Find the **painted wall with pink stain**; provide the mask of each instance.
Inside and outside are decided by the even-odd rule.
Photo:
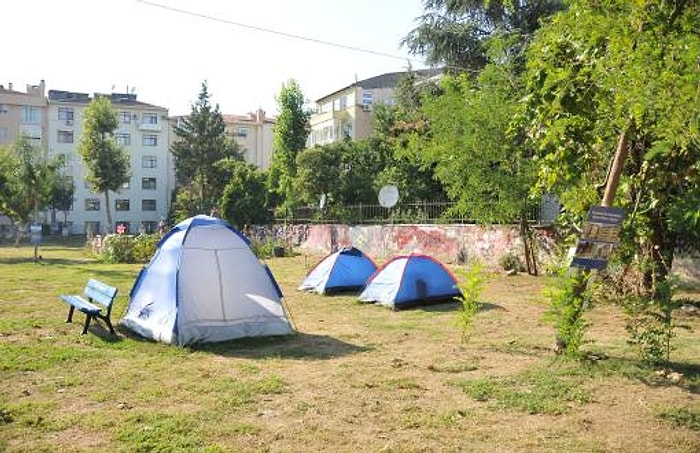
[[[462,263],[469,260],[478,259],[488,266],[498,266],[498,260],[504,255],[510,252],[522,255],[523,245],[517,227],[501,226],[486,227],[475,225],[380,225],[354,226],[335,224],[333,225],[310,225],[306,239],[298,241],[298,247],[303,251],[320,254],[326,254],[345,246],[355,246],[379,261],[398,255],[414,253],[422,253],[430,255],[445,263]],[[538,261],[548,261],[548,247],[538,247]]]

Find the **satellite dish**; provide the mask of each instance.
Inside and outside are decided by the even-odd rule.
[[[323,210],[325,206],[327,199],[327,195],[324,193],[320,196],[319,209]]]
[[[399,198],[399,192],[397,187],[393,185],[388,185],[381,188],[378,195],[378,200],[381,206],[386,208],[390,208],[394,206],[397,202]]]

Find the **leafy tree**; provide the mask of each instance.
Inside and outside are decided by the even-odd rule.
[[[600,198],[599,184],[605,180],[612,153],[622,137],[630,150],[619,192],[618,203],[632,214],[629,226],[633,231],[629,237],[633,244],[630,255],[646,250],[653,269],[647,276],[646,283],[665,278],[670,267],[679,232],[691,233],[696,243],[700,235],[691,231],[700,212],[698,200],[700,149],[700,131],[698,127],[697,90],[700,79],[697,62],[700,57],[700,38],[697,26],[700,5],[694,2],[649,1],[644,6],[620,0],[602,3],[590,1],[573,2],[569,11],[559,16],[541,33],[532,49],[529,78],[531,95],[528,99],[529,134],[538,148],[541,185],[560,194],[565,210],[581,218],[589,206]]]
[[[679,236],[683,234],[691,243],[700,244],[697,224],[700,214],[700,138],[697,90],[700,85],[700,36],[697,19],[700,15],[700,6],[697,2],[652,0],[646,2],[578,0],[570,2],[570,8],[541,30],[529,53],[528,96],[526,106],[527,132],[537,150],[540,187],[558,193],[570,222],[580,222],[589,206],[598,202],[607,177],[611,158],[615,151],[628,152],[615,202],[629,213],[622,237],[621,260],[625,265],[636,263],[642,275],[640,291],[648,296],[643,305],[648,319],[662,320],[663,326],[654,321],[640,339],[668,335],[671,303],[668,276]]]
[[[345,149],[345,143],[341,142],[309,148],[301,152],[296,158],[297,173],[295,182],[298,192],[298,201],[308,204],[318,204],[320,197],[324,194],[335,200],[337,200],[340,175],[340,165]]]
[[[21,137],[11,148],[0,149],[0,179],[2,183],[0,187],[0,207],[3,212],[23,224],[29,223],[30,219],[37,223],[39,211],[48,206],[57,171],[61,165],[61,160],[49,160],[42,149],[34,147],[25,137]],[[34,257],[36,261],[38,257],[38,244],[35,244]],[[18,245],[21,238],[19,231],[16,237],[16,245]]]
[[[75,187],[72,178],[63,176],[59,174],[55,179],[51,191],[49,207],[52,211],[52,212],[59,211],[63,212],[64,224],[67,224],[67,216],[73,205],[74,199]]]
[[[523,155],[524,150],[516,134],[509,133],[512,120],[518,108],[518,100],[522,92],[517,76],[509,72],[505,66],[488,64],[476,81],[466,75],[445,78],[442,83],[443,95],[425,98],[421,111],[430,122],[430,134],[415,137],[414,144],[417,149],[415,153],[425,162],[433,165],[435,176],[444,186],[450,199],[457,202],[452,213],[483,223],[496,223],[513,222],[526,216],[530,204],[528,194],[534,181],[533,167],[528,155]]]
[[[454,72],[473,71],[480,71],[489,60],[487,47],[490,39],[497,36],[509,36],[515,38],[511,40],[513,53],[518,54],[531,35],[539,26],[540,20],[563,8],[563,0],[423,0],[425,12],[419,19],[420,24],[403,39],[402,44],[407,46],[411,53],[424,56],[429,65],[445,66]]]
[[[224,190],[221,201],[221,209],[222,217],[241,230],[248,226],[258,224],[264,224],[269,222],[269,214],[265,206],[265,201],[267,193],[266,175],[254,165],[241,161],[231,161],[229,165],[232,176]]]
[[[299,85],[294,79],[290,79],[287,83],[283,85],[276,99],[279,107],[279,114],[276,120],[272,161],[268,176],[268,186],[270,193],[269,205],[273,207],[280,207],[287,212],[295,206],[297,202],[294,191],[294,180],[296,176],[296,157],[305,147],[310,128],[309,120],[311,112],[304,107],[305,101],[303,93]]]
[[[130,169],[129,156],[115,140],[114,134],[119,125],[118,117],[111,105],[110,98],[103,96],[96,96],[89,104],[85,112],[85,120],[78,150],[88,170],[86,179],[96,193],[103,193],[105,197],[105,205],[106,221],[104,232],[108,233],[112,232],[112,224],[109,191],[118,191],[130,178]]]
[[[203,82],[197,101],[191,107],[191,112],[189,116],[182,118],[180,123],[174,129],[177,139],[171,147],[175,160],[174,164],[177,179],[181,190],[186,190],[196,197],[194,205],[188,208],[188,216],[208,211],[218,205],[219,200],[228,181],[226,174],[222,174],[221,167],[217,167],[218,163],[227,159],[242,159],[238,146],[235,142],[226,132],[224,120],[219,110],[219,105],[211,106],[207,83]]]

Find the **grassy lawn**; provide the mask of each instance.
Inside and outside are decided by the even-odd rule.
[[[86,336],[80,335],[84,316],[77,312],[73,325],[64,322],[69,307],[58,299],[61,293],[79,293],[90,276],[120,288],[112,319],[117,323],[127,306],[127,295],[141,265],[104,264],[92,259],[81,244],[41,246],[41,263],[32,263],[33,247],[15,248],[5,242],[0,251],[0,451],[15,452],[95,451],[156,452],[191,451],[228,452],[373,451],[406,452],[432,451],[517,452],[700,451],[700,316],[686,315],[679,319],[687,328],[678,330],[673,354],[675,378],[639,366],[634,350],[627,344],[623,317],[615,307],[596,307],[587,314],[591,323],[585,348],[605,358],[586,364],[566,362],[552,354],[554,330],[543,318],[547,307],[542,295],[545,277],[489,275],[471,340],[463,345],[457,322],[459,305],[443,304],[396,312],[379,306],[363,305],[350,295],[327,297],[295,291],[317,256],[300,256],[267,260],[286,297],[287,308],[299,334],[290,337],[247,340],[183,348],[145,341],[118,326],[113,338],[98,320]]]

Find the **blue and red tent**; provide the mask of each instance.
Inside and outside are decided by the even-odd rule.
[[[366,255],[360,250],[354,247],[345,247],[325,257],[311,269],[298,289],[316,292],[320,294],[327,294],[345,291],[359,291],[365,284],[368,278],[376,271],[377,267],[373,260]]]
[[[458,287],[454,275],[441,263],[432,257],[422,254],[412,254],[404,256],[397,256],[378,269],[370,278],[359,296],[359,300],[365,302],[374,302],[397,309],[434,302],[452,300],[463,297],[461,291]]]

